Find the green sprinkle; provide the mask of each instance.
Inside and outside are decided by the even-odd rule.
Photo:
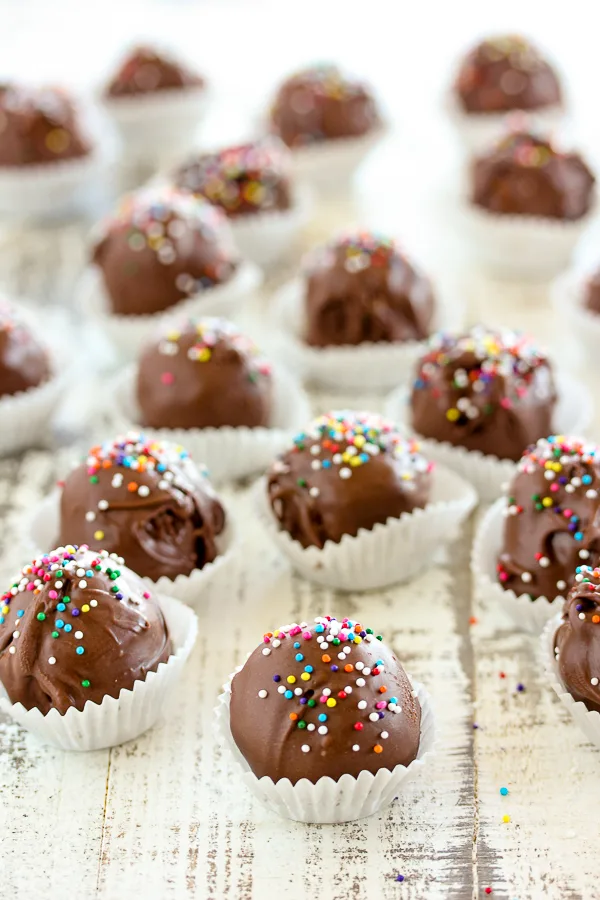
[[[55,631],[52,632],[52,637],[54,638],[58,638],[59,636],[59,632]]]
[[[341,643],[340,639],[336,637],[336,638],[333,639],[332,642],[335,646],[337,646]]]
[[[89,479],[91,484],[97,484],[99,480],[98,477],[99,476],[93,475]]]
[[[117,585],[113,585],[110,590],[115,593],[119,592],[119,588]]]
[[[45,613],[41,612],[37,614],[37,620],[40,621],[40,622],[45,620],[46,618],[46,617]]]
[[[71,602],[71,598],[69,596],[65,596],[62,598],[62,602],[66,604],[70,603]]]
[[[306,724],[303,720],[299,720],[297,726],[299,729],[303,729],[306,728]]]
[[[309,699],[307,705],[310,707],[315,707],[316,705],[316,701],[313,699]]]
[[[300,478],[297,480],[297,484],[301,487],[306,487],[307,483],[305,479],[304,478]]]
[[[84,679],[81,683],[81,685],[85,688],[89,688],[90,686],[90,681],[86,679]]]

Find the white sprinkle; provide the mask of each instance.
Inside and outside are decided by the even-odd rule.
[[[79,640],[83,638],[83,632],[79,630],[74,633],[74,635],[75,639]]]
[[[87,588],[87,581],[83,579],[83,580],[80,581],[78,585],[79,588],[83,589]]]
[[[578,616],[579,619],[581,620],[585,620],[585,614],[582,612],[580,612]]]
[[[322,691],[322,695],[327,696],[329,696],[331,693],[331,689],[328,688],[324,688]]]
[[[15,654],[16,652],[16,648],[13,646],[12,645],[9,649],[10,654]]]
[[[267,656],[271,654],[271,649],[267,647],[262,649],[262,655],[263,655]]]
[[[532,581],[532,577],[531,573],[527,572],[523,572],[521,575],[521,580],[526,583],[530,583]]]
[[[121,473],[116,473],[113,477],[111,483],[113,487],[117,488],[121,486],[123,482],[123,477]]]
[[[147,497],[150,493],[150,488],[146,485],[140,485],[137,492],[139,496],[143,497]]]
[[[352,746],[352,750],[356,752],[360,750],[360,748],[358,744],[356,744]]]
[[[262,689],[258,691],[258,697],[262,699],[266,698],[268,696],[268,692],[264,689]]]
[[[590,555],[589,551],[585,549],[583,549],[579,551],[579,558],[584,559],[588,559]]]
[[[281,684],[278,688],[278,692],[281,694],[285,693],[286,689],[286,687],[282,685]]]
[[[352,687],[350,686],[346,686],[344,689],[345,693],[350,694],[352,693]]]
[[[596,686],[599,684],[599,680],[597,677],[593,677],[590,681],[591,685]]]
[[[301,747],[302,752],[307,753],[311,750],[310,749],[309,745],[305,744]]]
[[[320,735],[324,735],[328,733],[328,729],[326,725],[322,725],[318,727],[318,732]]]
[[[338,652],[338,659],[344,661],[346,657],[346,655],[344,652],[340,652],[339,654]]]
[[[78,568],[76,573],[79,578],[82,578],[85,574],[85,569],[81,568]]]
[[[109,505],[107,500],[100,500],[98,503],[98,508],[103,511],[107,509]]]
[[[92,511],[88,511],[87,513],[86,511],[85,517],[86,521],[90,522],[94,521],[96,517],[96,513]]]
[[[17,630],[16,629],[13,633],[13,638],[16,639],[20,636],[20,632]]]
[[[309,723],[307,726],[307,731],[313,731],[315,730],[315,726],[314,723]]]
[[[389,733],[387,731],[383,731],[380,736],[382,739],[386,739],[389,737]]]
[[[365,686],[366,682],[364,678],[358,678],[356,682],[356,685],[360,687],[361,687]]]
[[[358,661],[355,665],[355,668],[360,671],[361,670],[364,668],[364,664],[362,661]]]
[[[94,599],[90,600],[90,606],[93,607],[97,607],[98,603],[98,601]]]
[[[401,707],[397,706],[395,706],[394,711],[395,714],[398,714],[402,712],[402,711]]]
[[[61,589],[63,586],[63,582],[61,581],[56,581],[54,587],[57,589]]]
[[[297,696],[301,696],[303,693],[303,689],[299,687],[294,689],[294,694]]]
[[[343,459],[342,455],[338,453],[336,453],[332,458],[333,462],[335,465],[339,465],[342,463]]]
[[[565,581],[563,580],[559,580],[556,585],[558,590],[562,590],[566,589],[567,585]]]
[[[365,709],[367,706],[367,702],[366,700],[362,700],[358,702],[357,707],[360,709]]]
[[[544,556],[539,559],[539,563],[540,567],[545,568],[549,566],[550,562],[549,558]]]
[[[309,491],[309,495],[314,498],[319,497],[320,493],[319,489],[316,487],[311,487]]]
[[[352,472],[350,468],[344,467],[340,469],[339,473],[339,477],[345,480],[349,479],[352,475]]]
[[[551,470],[546,470],[544,474],[545,479],[551,481],[555,478],[555,473]]]
[[[313,460],[311,463],[311,468],[316,471],[321,469],[322,466],[321,461],[317,460]]]
[[[379,714],[375,712],[374,712],[369,715],[369,720],[373,722],[375,722],[379,720]]]
[[[49,659],[48,657],[48,662],[50,665],[54,665],[56,662],[56,658],[54,657],[50,657]]]
[[[590,499],[596,499],[598,495],[598,494],[597,490],[593,489],[589,489],[586,493],[586,497]]]
[[[575,487],[571,484],[566,484],[564,490],[568,493],[574,493],[575,491]]]
[[[364,667],[363,670],[363,675],[367,675],[367,676],[371,674],[371,669],[368,667]]]
[[[274,639],[272,642],[272,646],[273,648],[277,648],[281,645],[281,641],[278,639]]]

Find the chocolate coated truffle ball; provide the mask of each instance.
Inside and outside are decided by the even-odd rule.
[[[417,756],[420,740],[421,709],[406,673],[391,650],[372,631],[349,619],[338,620],[328,616],[316,618],[311,624],[292,625],[265,634],[262,642],[233,679],[231,687],[230,716],[231,733],[238,748],[257,777],[267,776],[275,782],[286,777],[294,785],[303,777],[314,783],[326,775],[336,781],[345,773],[356,778],[362,770],[374,773],[383,768],[392,771],[396,765],[408,766]]]
[[[439,333],[430,339],[430,348],[418,363],[411,399],[411,425],[419,435],[498,457],[517,461],[527,446],[552,432],[552,418],[556,400],[556,392],[550,362],[529,337],[504,329],[492,331],[480,326],[461,336]]]
[[[139,434],[131,434],[92,448],[84,462],[69,474],[62,489],[60,505],[60,541],[66,543],[69,536],[96,549],[103,548],[124,556],[134,571],[155,581],[164,576],[174,580],[178,575],[187,575],[215,559],[218,554],[216,538],[224,529],[225,513],[204,471],[195,466],[183,449],[167,442],[157,442]]]
[[[84,547],[67,546],[50,552],[25,567],[2,597],[0,621],[0,679],[12,703],[20,703],[28,710],[36,708],[44,715],[54,708],[63,716],[71,707],[82,710],[87,701],[100,704],[105,696],[118,698],[121,690],[129,690],[171,656],[171,642],[161,610],[137,576],[124,566],[122,558],[102,552],[93,552]]]
[[[357,345],[363,342],[399,342],[422,339],[429,334],[434,308],[434,301],[430,281],[414,268],[391,239],[367,231],[343,237],[313,252],[307,262],[305,303],[307,324],[306,341],[313,346]]]
[[[46,164],[79,158],[89,154],[91,148],[87,138],[83,133],[74,104],[68,94],[56,88],[27,88],[17,85],[5,84],[0,87],[0,167],[13,167]]]
[[[301,71],[287,79],[280,87],[271,109],[271,128],[291,148],[338,138],[362,136],[380,126],[380,118],[373,98],[368,88],[363,84],[347,77],[334,65],[323,65]]]
[[[583,702],[589,711],[600,711],[600,569],[585,565],[578,567],[574,585],[570,592],[563,611],[563,622],[558,629],[555,636],[555,652],[562,681],[574,700]]]
[[[283,143],[273,135],[254,143],[231,147],[214,153],[204,153],[189,161],[174,174],[174,181],[177,188],[204,198],[222,209],[230,218],[263,212],[288,210],[291,205],[290,163],[289,152]]]
[[[243,335],[228,321],[211,317],[202,319],[187,319],[167,327],[158,339],[145,348],[139,362],[137,378],[137,397],[143,425],[155,428],[183,429],[231,426],[236,427],[265,427],[269,425],[272,403],[272,382],[270,365],[250,339]]]
[[[201,77],[179,62],[149,47],[139,47],[132,50],[106,88],[105,94],[112,99],[191,87],[201,87],[204,83]]]
[[[19,321],[18,317],[8,304],[0,300],[0,397],[16,394],[38,386],[47,380],[51,373],[48,352],[24,324]]]
[[[590,311],[594,313],[600,313],[600,269],[598,269],[589,277],[585,285],[584,291],[583,302],[584,306]]]
[[[539,442],[524,453],[508,491],[508,507],[501,553],[498,560],[498,578],[502,586],[519,594],[530,594],[532,598],[544,596],[550,600],[557,596],[566,596],[566,590],[573,585],[577,566],[588,562],[595,566],[600,560],[600,453],[594,445],[584,443],[577,439],[560,436],[552,436]]]
[[[101,238],[94,249],[93,262],[99,268],[112,312],[121,315],[148,315],[162,311],[183,300],[230,280],[237,267],[237,254],[223,213],[208,203],[183,193],[164,189],[146,189],[124,197],[114,217],[105,224]]]
[[[279,457],[267,474],[268,495],[274,513],[282,528],[304,547],[314,546],[322,548],[327,541],[340,542],[344,535],[356,536],[360,529],[372,529],[375,525],[425,506],[428,501],[431,484],[431,466],[419,451],[419,446],[414,440],[401,437],[390,422],[376,415],[365,413],[331,413],[315,420],[306,431],[297,436],[291,449]]]
[[[585,215],[592,206],[595,178],[580,155],[557,150],[550,142],[525,132],[514,132],[505,137],[489,152],[475,160],[472,171],[472,203],[492,213],[542,217],[575,221]]]
[[[509,35],[485,40],[472,49],[464,59],[456,79],[455,90],[461,104],[468,113],[501,113],[513,110],[536,110],[560,104],[562,99],[560,86],[556,73],[535,47],[521,36]]]

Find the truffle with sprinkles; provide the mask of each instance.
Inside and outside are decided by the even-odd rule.
[[[471,199],[475,205],[495,214],[539,217],[564,220],[578,220],[589,211],[593,203],[595,178],[582,157],[574,152],[560,151],[553,142],[524,131],[514,131],[501,139],[492,149],[473,162]]]
[[[562,100],[560,83],[554,70],[537,48],[521,35],[501,35],[479,42],[464,58],[457,76],[454,89],[461,104],[467,113],[501,113],[513,110],[537,110],[560,105]]]
[[[291,205],[291,162],[289,150],[276,136],[268,136],[256,142],[227,148],[213,153],[203,153],[190,160],[174,173],[174,182],[177,188],[206,199],[223,210],[230,219],[264,212],[288,210]]]
[[[327,541],[339,542],[345,534],[356,536],[360,529],[372,529],[375,525],[425,506],[430,494],[432,464],[421,454],[419,445],[414,439],[402,437],[392,423],[374,414],[358,412],[334,412],[320,416],[303,432],[296,436],[292,447],[275,461],[267,474],[267,490],[272,509],[282,528],[304,547],[323,547]]]
[[[225,527],[225,512],[204,470],[195,465],[181,446],[164,441],[160,442],[135,432],[91,448],[84,461],[69,474],[61,488],[59,541],[75,540],[125,556],[134,571],[155,581],[164,576],[173,579],[180,575],[187,575],[214,560],[218,554],[216,539]]]
[[[280,87],[273,102],[270,114],[272,131],[276,134],[291,148],[342,138],[363,136],[381,126],[380,118],[373,96],[366,85],[343,74],[338,67],[327,63],[302,70],[287,78]]]
[[[0,397],[11,396],[38,386],[50,379],[51,371],[49,353],[36,333],[31,331],[20,318],[17,310],[0,298]]]
[[[106,87],[105,94],[110,99],[133,97],[150,93],[176,90],[193,87],[203,87],[204,79],[182,63],[163,52],[151,47],[139,46],[129,52]]]
[[[138,366],[136,391],[143,425],[147,427],[173,429],[268,426],[271,417],[272,395],[271,365],[252,341],[227,320],[207,317],[174,321],[163,328],[157,339],[148,344],[142,352]]]
[[[123,559],[105,551],[93,552],[86,547],[69,545],[46,553],[24,567],[0,599],[0,679],[12,703],[21,703],[27,710],[37,708],[44,715],[54,708],[63,716],[71,707],[82,711],[87,701],[100,704],[105,696],[118,697],[121,690],[132,689],[135,681],[142,680],[161,663],[166,663],[171,652],[171,640],[161,610],[137,576],[124,566]]]
[[[48,87],[36,89],[15,84],[2,84],[0,88],[0,167],[14,167],[50,164],[83,158],[91,153],[91,145],[81,125],[76,107],[70,96],[63,90]]]
[[[411,423],[415,431],[424,437],[507,459],[517,461],[527,446],[552,432],[552,419],[557,397],[551,367],[545,354],[530,337],[505,329],[491,330],[479,324],[465,334],[457,336],[442,332],[430,338],[429,348],[418,363],[411,399]]]
[[[304,778],[314,783],[325,775],[336,781],[344,774],[356,777],[363,771],[374,773],[383,768],[391,770],[398,765],[408,766],[416,757],[419,749],[421,709],[406,673],[391,649],[383,643],[382,637],[354,620],[320,616],[312,622],[290,625],[265,634],[262,641],[232,680],[230,707],[231,732],[236,745],[257,777],[267,776],[275,782],[287,777],[293,785]]]
[[[99,238],[93,250],[93,262],[101,275],[111,312],[121,315],[148,315],[163,311],[192,296],[210,292],[211,288],[226,283],[237,270],[238,258],[226,218],[221,210],[206,201],[169,187],[160,186],[142,189],[122,198],[115,212],[99,227]]]
[[[551,601],[556,597],[565,597],[568,589],[573,585],[577,567],[581,565],[597,565],[600,559],[600,452],[596,445],[559,434],[539,441],[523,454],[508,490],[502,550],[497,563],[497,576],[502,586],[519,594],[528,594],[534,599],[543,596]]]
[[[345,234],[310,253],[305,262],[305,304],[307,325],[306,340],[310,345],[321,347],[336,345],[355,345],[365,342],[399,342],[424,339],[429,333],[434,310],[434,299],[430,280],[414,267],[391,238],[374,232],[361,231]]]
[[[600,712],[600,568],[595,568],[589,565],[579,565],[576,571],[573,586],[564,607],[563,620],[555,635],[555,655],[562,681],[574,700],[583,702],[589,711]]]

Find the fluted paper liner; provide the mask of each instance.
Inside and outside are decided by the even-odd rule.
[[[482,502],[494,502],[503,492],[503,486],[509,482],[516,472],[517,463],[475,450],[469,451],[464,448],[420,436],[411,425],[409,401],[410,395],[406,388],[400,387],[391,393],[386,400],[384,414],[402,427],[403,431],[416,436],[421,444],[423,453],[426,457],[455,471],[472,484]],[[555,373],[558,398],[554,413],[553,434],[584,436],[593,417],[593,402],[589,390],[579,381],[564,373]]]
[[[400,382],[409,378],[416,363],[427,347],[427,341],[385,342],[364,342],[358,345],[345,345],[320,348],[311,346],[303,340],[306,327],[303,297],[304,285],[301,279],[294,279],[286,284],[277,294],[274,301],[273,316],[279,330],[271,335],[272,351],[302,378],[311,382],[334,389],[356,390],[361,392],[388,390]],[[458,298],[454,308],[440,302],[436,310],[432,329],[443,328],[459,328],[462,324],[463,305]]]
[[[419,774],[435,752],[436,728],[431,699],[424,686],[408,677],[421,706],[420,742],[417,757],[408,766],[398,765],[392,770],[382,768],[375,774],[364,770],[356,778],[345,773],[336,781],[326,775],[313,783],[303,778],[293,786],[288,778],[275,782],[266,776],[259,779],[252,771],[237,747],[231,734],[229,713],[231,692],[231,682],[239,667],[224,687],[215,710],[215,727],[217,739],[226,746],[234,760],[243,782],[255,797],[271,810],[286,818],[307,823],[339,823],[351,821],[375,814],[389,805],[403,788]]]
[[[141,415],[137,403],[135,387],[136,375],[135,366],[129,366],[115,381],[107,406],[108,413],[112,418],[111,427],[124,431],[143,427],[144,432],[159,440],[167,440],[184,446],[196,461],[206,466],[213,481],[219,482],[238,479],[263,472],[277,454],[286,449],[293,438],[311,418],[310,404],[307,396],[296,380],[280,367],[273,367],[273,402],[270,427],[234,427],[179,429],[156,429],[140,425]]]
[[[230,218],[229,221],[234,240],[242,256],[262,267],[272,267],[289,254],[310,216],[312,204],[311,192],[306,185],[301,185],[293,192],[292,203],[290,209],[259,212]]]
[[[223,532],[215,538],[218,554],[213,562],[206,563],[202,569],[195,569],[188,575],[178,575],[174,580],[163,576],[155,582],[146,577],[142,579],[153,593],[166,595],[179,600],[194,608],[202,614],[215,597],[220,596],[231,584],[239,572],[241,537],[235,524],[226,508],[226,526]],[[30,550],[30,554],[33,558],[47,552],[47,548],[56,546],[60,520],[60,492],[55,490],[42,500],[29,519],[24,522],[23,542]],[[77,543],[77,534],[73,538]]]
[[[471,569],[475,594],[482,605],[502,608],[511,619],[517,629],[536,635],[540,634],[549,618],[553,617],[562,607],[565,597],[559,596],[551,600],[543,596],[533,600],[527,593],[517,594],[513,589],[504,589],[497,579],[496,564],[503,545],[503,533],[507,503],[506,498],[501,497],[486,512],[479,524],[475,536],[471,558]]]
[[[102,98],[103,107],[119,131],[124,147],[124,156],[126,163],[150,162],[156,164],[166,164],[173,157],[179,156],[193,146],[196,128],[205,114],[209,101],[209,90],[206,86],[169,89],[128,97]]]
[[[595,313],[584,306],[586,280],[595,270],[596,266],[587,271],[581,267],[570,269],[557,278],[553,283],[550,291],[552,303],[556,311],[560,315],[561,327],[565,327],[571,332],[579,347],[584,347],[586,355],[586,360],[598,365],[598,349],[600,345],[600,313]]]
[[[310,580],[335,589],[351,591],[371,590],[410,580],[430,568],[436,551],[456,538],[463,522],[476,504],[476,494],[469,484],[450,470],[436,466],[432,473],[432,486],[430,500],[425,507],[375,525],[371,530],[361,529],[356,536],[344,535],[339,543],[328,541],[322,550],[316,547],[305,548],[282,529],[269,503],[265,478],[260,479],[255,488],[255,507],[258,518],[272,540],[300,574]]]
[[[0,398],[0,456],[10,455],[43,444],[47,436],[47,432],[65,388],[65,378],[56,374],[43,384],[18,393]]]
[[[564,106],[556,105],[525,111],[512,110],[499,113],[468,113],[462,108],[453,92],[446,94],[444,105],[445,112],[458,137],[465,152],[470,154],[488,150],[493,143],[507,132],[508,123],[518,115],[526,120],[528,128],[532,127],[543,134],[553,134],[564,121],[566,113]]]
[[[552,277],[568,266],[576,246],[585,231],[597,215],[597,203],[581,218],[571,221],[543,217],[492,213],[464,199],[460,203],[458,222],[471,256],[474,260],[499,277],[542,279]]]
[[[262,283],[262,271],[253,263],[244,260],[228,281],[205,290],[166,309],[151,315],[118,315],[111,312],[110,304],[99,270],[91,265],[84,273],[76,289],[76,304],[85,316],[91,318],[106,336],[116,351],[120,361],[130,361],[136,358],[147,341],[152,339],[157,329],[176,317],[212,316],[234,318]]]
[[[117,745],[136,738],[155,725],[169,707],[184,667],[196,640],[197,630],[197,617],[190,609],[174,598],[162,596],[157,598],[169,630],[174,650],[166,663],[160,663],[155,671],[147,674],[145,679],[136,681],[132,689],[122,689],[117,699],[106,695],[100,705],[89,700],[81,711],[71,707],[63,716],[54,708],[44,715],[37,709],[27,710],[19,703],[12,705],[0,684],[0,709],[41,740],[63,750],[78,751],[96,750]]]
[[[547,624],[540,638],[540,650],[544,667],[546,680],[550,684],[562,703],[569,711],[574,720],[584,733],[589,741],[600,748],[600,713],[596,711],[589,711],[582,701],[575,701],[562,682],[554,651],[554,637],[562,621],[560,614],[552,618]]]
[[[382,126],[360,137],[344,137],[316,142],[300,147],[291,147],[293,171],[298,181],[310,183],[321,193],[330,195],[345,191],[355,172],[371,150],[377,145],[386,133],[386,128]]]

